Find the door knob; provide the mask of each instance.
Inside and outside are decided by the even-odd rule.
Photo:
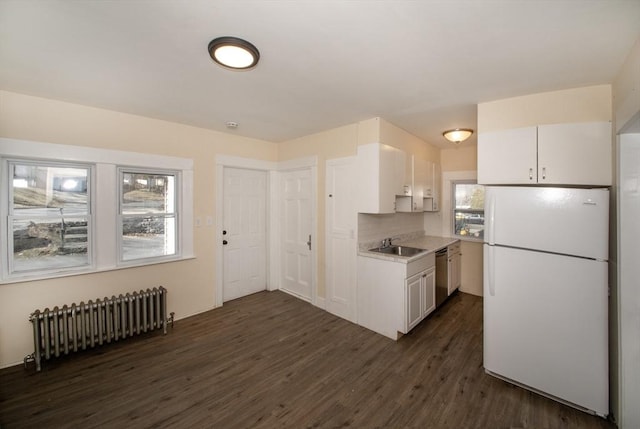
[[[227,240],[223,240],[222,244],[223,242],[223,245],[227,245],[228,243],[228,241]]]
[[[223,230],[222,234],[225,235],[227,234],[227,231],[225,230]]]

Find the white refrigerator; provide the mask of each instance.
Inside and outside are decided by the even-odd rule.
[[[486,187],[485,193],[484,294],[484,366],[487,373],[594,414],[605,416],[609,413],[608,352],[608,269],[609,193],[607,189],[550,188],[544,187]]]

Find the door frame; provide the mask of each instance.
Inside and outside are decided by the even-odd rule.
[[[311,228],[312,238],[311,261],[311,304],[324,309],[324,298],[319,298],[317,288],[318,243],[319,239],[318,231],[317,190],[318,177],[317,170],[317,156],[308,157],[285,161],[278,163],[278,167],[275,180],[271,181],[271,213],[272,215],[270,224],[271,230],[269,235],[272,237],[273,247],[268,247],[272,252],[270,269],[271,279],[270,284],[278,286],[273,289],[280,289],[281,281],[281,248],[280,244],[281,234],[280,220],[282,197],[280,194],[280,186],[281,174],[298,170],[304,170],[309,169],[311,177]]]
[[[332,230],[333,220],[330,210],[330,203],[328,195],[331,190],[329,170],[334,167],[345,166],[352,168],[352,174],[351,179],[353,180],[356,174],[355,169],[357,158],[356,156],[349,156],[340,158],[328,159],[325,164],[325,269],[325,302],[326,310],[333,314],[357,324],[357,308],[358,304],[357,291],[357,258],[358,216],[355,201],[350,208],[353,224],[349,239],[352,241],[353,249],[352,259],[346,263],[351,263],[352,267],[351,276],[349,284],[352,300],[348,314],[339,314],[333,311],[330,292],[332,285],[332,274],[336,269],[329,254],[330,245],[333,238]]]
[[[223,237],[222,235],[224,215],[224,168],[233,168],[264,171],[267,173],[267,182],[266,187],[269,193],[272,194],[273,171],[277,169],[277,164],[273,162],[233,156],[221,155],[216,155],[216,162],[215,191],[216,195],[215,200],[216,205],[215,214],[215,220],[213,224],[215,228],[214,235],[216,241],[215,248],[216,255],[215,260],[214,307],[219,307],[223,305],[224,265]],[[266,203],[265,224],[267,229],[266,234],[266,246],[267,250],[266,261],[266,272],[267,290],[273,290],[273,286],[270,281],[271,265],[271,259],[270,257],[273,253],[274,238],[271,232],[271,225],[273,217],[271,210],[273,205],[271,196],[267,194]]]
[[[311,259],[312,304],[324,309],[324,299],[317,296],[318,235],[317,212],[317,157],[314,156],[279,162],[267,161],[227,155],[217,155],[215,163],[216,167],[215,176],[215,218],[213,223],[216,255],[214,266],[214,308],[221,307],[223,303],[224,260],[223,255],[222,235],[224,212],[224,168],[235,168],[265,171],[267,175],[267,184],[268,194],[266,200],[266,238],[267,242],[266,269],[267,291],[280,290],[280,222],[279,213],[280,197],[279,188],[280,172],[285,172],[307,168],[311,170],[312,228],[312,236],[316,246],[312,246]],[[203,226],[208,227],[205,222]]]

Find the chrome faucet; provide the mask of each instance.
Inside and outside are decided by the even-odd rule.
[[[381,248],[385,248],[393,246],[392,245],[392,238],[386,238],[381,241]]]

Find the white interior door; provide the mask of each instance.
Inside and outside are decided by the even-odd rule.
[[[354,204],[355,198],[355,181],[353,177],[355,170],[355,158],[344,158],[327,161],[326,180],[326,270],[326,310],[338,316],[353,322],[357,322],[356,281],[357,249],[355,234],[357,222],[357,212]]]
[[[223,244],[223,301],[227,301],[266,289],[266,172],[261,171],[231,168],[225,168],[223,175],[224,185]]]
[[[282,172],[280,183],[281,209],[281,289],[308,301],[312,301],[312,246],[315,246],[315,239],[312,235],[312,182],[310,169]]]
[[[619,367],[618,371],[619,383],[620,411],[617,419],[621,428],[640,428],[640,408],[638,404],[640,393],[640,291],[639,283],[640,269],[638,258],[640,249],[640,133],[635,134],[622,134],[619,138],[619,185],[618,264],[618,311]]]

